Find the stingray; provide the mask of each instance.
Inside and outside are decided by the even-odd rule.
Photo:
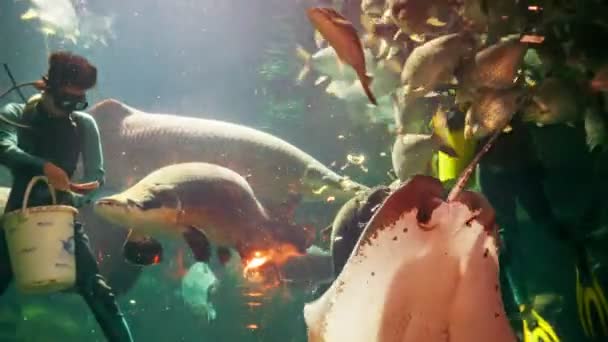
[[[443,200],[444,189],[437,179],[425,176],[415,176],[391,194],[370,220],[342,271],[329,289],[318,299],[305,305],[304,310],[309,342],[332,342],[336,341],[363,342],[420,342],[449,341],[454,342],[489,341],[499,342],[516,341],[503,306],[499,281],[498,245],[494,210],[481,194],[463,191],[448,202]]]

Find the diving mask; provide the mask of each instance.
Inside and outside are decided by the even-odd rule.
[[[52,93],[55,105],[59,108],[67,112],[71,112],[75,110],[83,110],[88,107],[88,103],[85,95],[76,95],[56,93]]]

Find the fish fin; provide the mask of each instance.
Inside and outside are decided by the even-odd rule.
[[[422,34],[410,34],[410,36],[409,36],[411,40],[417,43],[424,43],[425,41],[425,36]]]
[[[343,18],[336,18],[333,20],[333,23],[340,27],[349,29],[352,27],[352,23],[348,20],[346,18],[342,17]]]
[[[310,71],[311,68],[310,63],[311,58],[311,54],[302,47],[302,46],[298,45],[296,48],[296,56],[303,60],[304,63],[297,77],[296,81],[298,84],[302,82],[306,77]]]
[[[370,76],[366,74],[361,74],[363,75],[359,75],[359,78],[364,91],[371,103],[376,106],[378,105],[377,101],[375,97],[370,88],[372,81],[373,83],[373,78]]]
[[[442,27],[446,25],[448,23],[444,22],[443,22],[436,17],[431,17],[426,20],[426,23],[432,26],[437,27]]]
[[[394,35],[392,39],[394,40],[392,41],[398,41],[401,36],[404,35],[405,35],[405,33],[402,29],[398,29]]]
[[[330,78],[327,77],[329,76],[324,75],[319,77],[318,77],[314,84],[316,86],[320,85],[321,84]]]
[[[217,248],[216,253],[221,264],[224,266],[230,261],[232,254],[229,248],[221,246]]]
[[[208,263],[210,259],[211,255],[211,246],[209,241],[207,237],[203,231],[193,226],[188,226],[183,234],[184,239],[190,248],[194,256],[194,259],[198,262],[203,262]]]
[[[131,229],[123,246],[123,256],[128,262],[136,265],[145,266],[153,264],[157,264],[162,261],[163,251],[162,245],[155,239]]]
[[[447,116],[445,112],[442,108],[438,108],[435,114],[432,118],[431,121],[433,128],[433,137],[439,144],[438,149],[442,152],[454,158],[458,158],[458,154],[454,148],[448,142],[450,133],[447,120]]]
[[[305,65],[300,71],[297,77],[296,82],[297,84],[301,84],[302,82],[306,77],[310,71],[310,67],[307,65]]]
[[[323,48],[325,40],[325,39],[321,33],[317,30],[314,31],[314,36],[315,46],[320,49]]]
[[[32,8],[29,8],[26,12],[21,15],[20,19],[24,20],[25,21],[37,18],[39,17],[39,13],[36,9]]]

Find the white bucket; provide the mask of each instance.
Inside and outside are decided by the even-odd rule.
[[[55,192],[45,177],[39,176],[33,178],[27,186],[21,210],[12,211],[4,215],[3,224],[16,286],[19,291],[26,294],[55,292],[69,288],[75,284],[76,278],[74,231],[74,219],[78,212],[75,207],[57,204]],[[51,193],[53,205],[27,208],[27,204],[33,185],[39,181],[45,181]]]

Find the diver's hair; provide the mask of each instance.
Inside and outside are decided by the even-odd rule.
[[[73,86],[82,89],[87,90],[95,86],[97,81],[97,68],[93,65],[85,58],[67,51],[58,51],[52,53],[49,58],[49,67],[48,72],[44,79],[48,88],[55,89],[67,86]]]

